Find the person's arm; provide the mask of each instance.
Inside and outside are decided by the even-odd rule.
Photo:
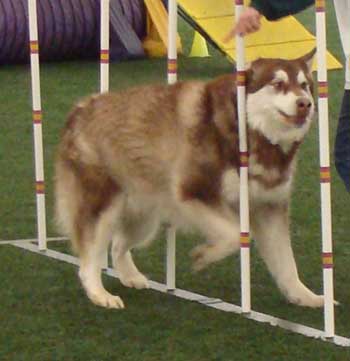
[[[260,22],[261,16],[265,16],[269,20],[276,20],[289,15],[298,13],[313,4],[314,4],[314,0],[296,0],[292,1],[274,0],[252,0],[251,5],[245,8],[236,25],[224,38],[224,42],[226,42],[233,38],[237,33],[243,36],[258,31],[261,25]]]
[[[301,11],[314,4],[316,2],[313,0],[296,0],[292,1],[274,0],[252,0],[250,6],[256,9],[260,13],[265,16],[267,20],[276,20],[289,15],[295,14]]]

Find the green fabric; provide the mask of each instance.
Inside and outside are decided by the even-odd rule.
[[[313,0],[295,0],[291,1],[275,0],[252,0],[250,5],[256,9],[269,20],[276,20],[289,15],[297,13],[314,4],[316,2]]]

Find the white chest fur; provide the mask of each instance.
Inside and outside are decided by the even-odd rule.
[[[250,202],[257,204],[262,203],[278,203],[283,202],[289,198],[291,187],[292,180],[290,177],[287,181],[273,187],[268,187],[262,183],[258,180],[252,179],[249,180],[249,196]],[[222,190],[224,198],[231,204],[237,204],[239,200],[240,179],[238,174],[236,170],[232,168],[224,173],[222,180]],[[274,173],[272,170],[271,175],[268,169],[266,170],[267,174],[267,177],[273,177]],[[249,172],[252,168],[250,165]],[[264,174],[259,174],[262,176]]]

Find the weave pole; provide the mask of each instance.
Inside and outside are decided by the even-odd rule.
[[[172,84],[176,83],[177,79],[177,48],[176,44],[177,28],[177,0],[168,0],[168,68],[167,72],[168,76],[168,84]]]
[[[248,172],[249,158],[247,142],[246,109],[246,90],[245,83],[246,79],[245,64],[245,54],[244,41],[243,37],[238,34],[236,35],[237,73],[237,98],[238,110],[239,132],[240,169],[240,248],[241,270],[241,305],[243,314],[251,312],[251,296],[250,273],[250,252],[249,223],[249,203],[248,180]],[[244,8],[243,0],[235,0],[235,18],[237,22]]]
[[[326,63],[326,17],[325,0],[316,0],[315,4],[316,18],[317,65],[318,95],[319,129],[319,146],[320,168],[321,213],[322,243],[323,278],[324,290],[324,321],[325,337],[330,338],[334,337],[334,299],[333,276],[332,228],[331,211],[331,196],[329,144],[328,102],[327,64]]]
[[[100,91],[101,93],[109,91],[109,34],[110,28],[109,24],[110,12],[110,0],[101,0],[100,5],[100,9],[101,17],[100,21],[101,25],[100,38]]]
[[[169,85],[176,83],[177,79],[177,46],[176,42],[177,32],[177,0],[168,0],[168,49],[167,72],[167,80]],[[168,226],[167,231],[166,269],[166,288],[169,292],[176,289],[176,230],[174,226]]]
[[[100,93],[108,92],[109,90],[109,40],[110,24],[109,26],[110,18],[110,0],[101,0],[100,5]],[[101,266],[104,270],[108,268],[108,251],[103,254],[101,261]]]
[[[32,96],[32,113],[33,123],[34,145],[35,169],[35,178],[37,221],[37,233],[39,250],[47,250],[47,245],[46,217],[45,196],[44,169],[43,143],[42,128],[42,114],[41,101],[40,78],[39,53],[37,14],[37,5],[36,0],[28,0],[29,31],[30,47],[31,80]]]

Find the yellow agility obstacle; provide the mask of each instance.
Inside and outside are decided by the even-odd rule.
[[[304,26],[293,17],[289,16],[278,21],[270,22],[263,18],[261,30],[258,32],[247,36],[245,42],[246,60],[251,61],[259,57],[265,57],[272,58],[281,57],[290,59],[298,57],[306,53],[315,47],[315,36],[310,33]],[[234,23],[234,8],[232,0],[178,0],[180,10],[186,19],[211,42],[227,55],[231,61],[235,61],[235,38],[227,43],[222,42],[225,35],[231,30]],[[333,55],[327,52],[327,65],[328,69],[338,69],[343,67]]]
[[[166,8],[161,0],[145,0],[144,3],[145,3],[147,20],[147,35],[143,42],[143,46],[145,51],[149,56],[154,57],[161,57],[167,55],[168,33],[168,16]],[[178,53],[182,53],[182,46],[180,37],[177,34],[177,49]]]
[[[195,32],[193,41],[190,53],[188,56],[191,57],[208,57],[210,56],[209,53],[206,40],[205,39],[202,35],[197,32]]]

